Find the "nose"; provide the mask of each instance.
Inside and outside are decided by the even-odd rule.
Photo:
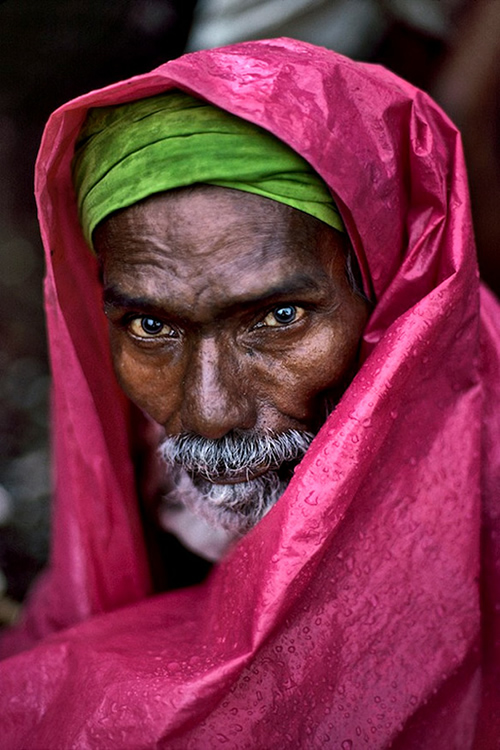
[[[184,430],[212,439],[216,439],[235,429],[248,430],[255,426],[256,418],[255,406],[248,389],[250,385],[237,356],[233,351],[230,343],[218,341],[216,337],[203,337],[193,347],[186,371],[181,412],[182,426]]]

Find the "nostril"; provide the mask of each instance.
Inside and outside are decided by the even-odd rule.
[[[237,397],[237,393],[233,393],[224,398],[214,398],[213,394],[205,400],[200,393],[196,399],[188,399],[183,412],[183,429],[208,438],[217,439],[234,430],[248,430],[255,426],[256,419],[253,410],[247,401]]]

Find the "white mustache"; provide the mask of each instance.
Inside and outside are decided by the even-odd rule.
[[[159,452],[164,461],[168,464],[181,467],[190,475],[204,478],[214,483],[223,480],[242,478],[247,481],[253,477],[269,470],[276,470],[285,463],[295,462],[305,454],[314,436],[313,433],[293,429],[280,433],[251,433],[241,430],[235,430],[218,439],[211,439],[189,433],[166,437],[159,446]]]

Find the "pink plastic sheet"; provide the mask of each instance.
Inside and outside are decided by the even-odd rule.
[[[500,447],[500,330],[498,302],[479,288],[462,151],[456,129],[428,97],[381,68],[352,62],[327,50],[288,40],[273,40],[190,54],[144,75],[72,101],[53,115],[46,129],[38,163],[36,188],[47,258],[46,300],[53,372],[56,492],[52,565],[32,598],[23,627],[4,639],[5,653],[44,642],[3,662],[0,737],[5,748],[234,748],[320,748],[483,749],[499,747],[498,670]],[[308,159],[329,184],[353,240],[367,287],[376,303],[365,333],[360,371],[308,451],[282,499],[218,566],[203,585],[152,597],[134,485],[129,408],[112,375],[96,267],[79,230],[69,170],[74,140],[87,108],[151,95],[178,86],[272,131]]]

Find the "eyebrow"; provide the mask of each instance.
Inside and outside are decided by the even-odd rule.
[[[237,296],[234,301],[228,305],[228,309],[232,309],[238,307],[248,307],[264,305],[275,298],[292,297],[310,292],[317,293],[321,291],[321,287],[319,283],[310,277],[303,274],[297,274],[284,282],[271,287],[263,291],[252,294]]]
[[[137,297],[131,296],[126,293],[121,291],[116,287],[111,285],[104,288],[103,293],[103,299],[105,307],[109,307],[125,309],[136,309],[156,311],[160,308],[158,302],[148,297]]]
[[[321,292],[322,288],[318,281],[304,274],[297,274],[282,283],[273,286],[261,292],[238,296],[228,304],[224,306],[224,312],[230,311],[236,308],[241,308],[264,305],[272,300],[287,297],[292,297],[310,292],[315,293]],[[131,296],[112,284],[103,289],[104,306],[110,308],[145,311],[152,314],[164,311],[164,305],[162,301],[146,296]]]

